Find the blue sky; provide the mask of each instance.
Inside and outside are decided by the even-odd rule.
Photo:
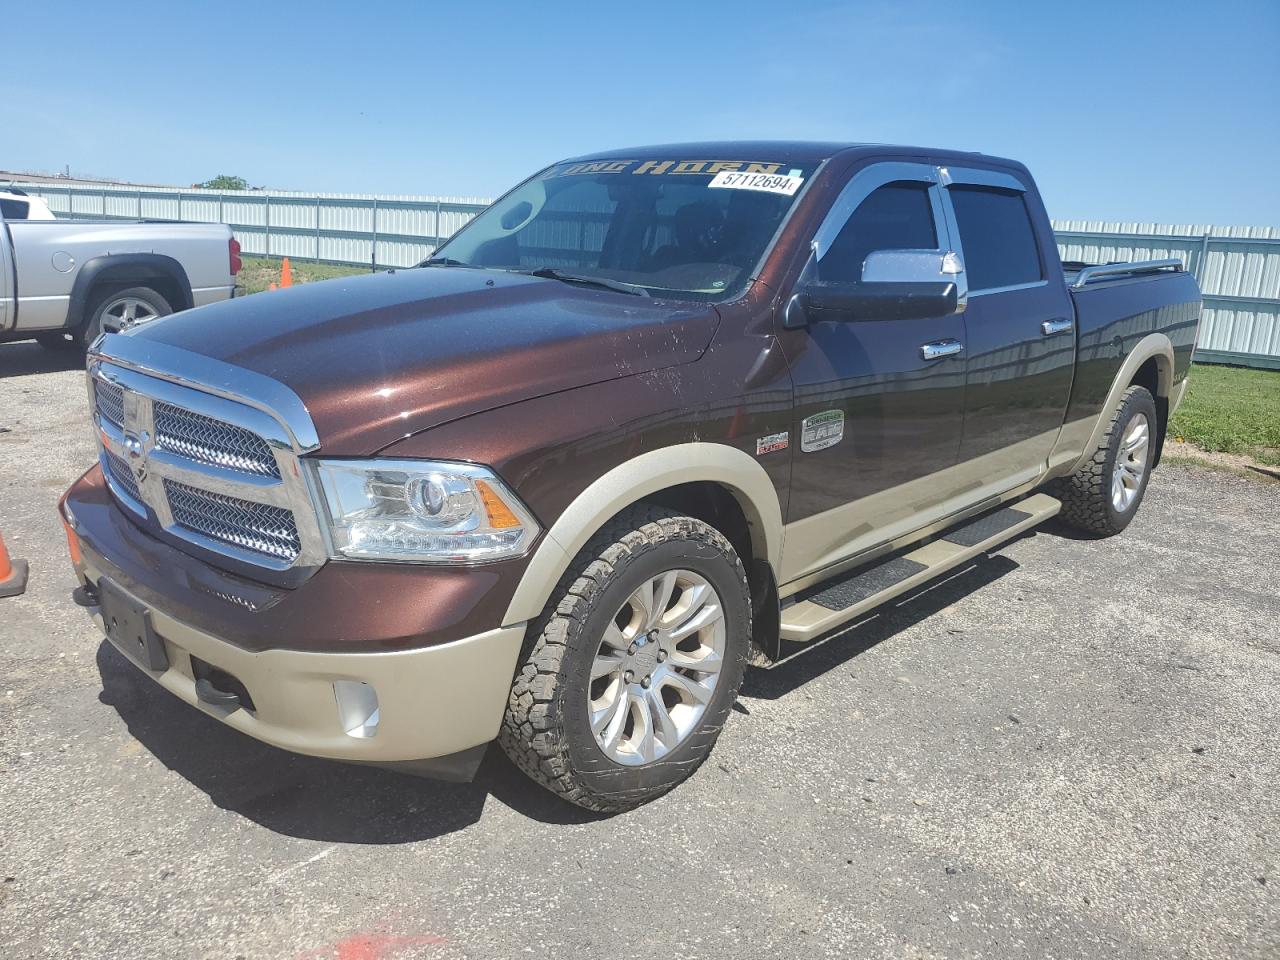
[[[126,3],[69,2],[54,18],[45,4],[0,0],[0,20],[7,35],[0,95],[5,120],[0,138],[0,169],[59,170],[144,182],[188,184],[227,172],[280,189],[492,196],[547,162],[604,148],[709,138],[810,138],[938,145],[1017,157],[1032,167],[1054,217],[1280,225],[1280,0],[1112,2],[826,2],[464,3]]]

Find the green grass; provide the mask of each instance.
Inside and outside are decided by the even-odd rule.
[[[1244,455],[1266,464],[1280,465],[1280,371],[1246,369],[1212,365],[1195,364],[1192,369],[1186,394],[1170,425],[1169,437],[1182,439],[1204,450]]]
[[[280,282],[281,260],[255,257],[243,257],[242,268],[236,279],[244,294],[259,293],[268,290],[270,284]],[[346,266],[291,260],[292,277],[295,284],[355,275],[370,272],[367,268]]]

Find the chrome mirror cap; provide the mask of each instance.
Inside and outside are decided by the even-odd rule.
[[[863,263],[862,282],[867,283],[956,283],[958,297],[955,313],[963,312],[967,302],[967,285],[963,280],[964,268],[960,255],[954,251],[926,250],[881,250],[870,253]]]

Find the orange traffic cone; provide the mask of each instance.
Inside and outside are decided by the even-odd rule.
[[[11,560],[3,541],[0,536],[0,598],[15,596],[21,594],[25,591],[28,575],[28,565],[26,561],[20,560]]]
[[[280,288],[287,288],[292,286],[292,278],[291,265],[288,257],[284,257],[282,262]]]

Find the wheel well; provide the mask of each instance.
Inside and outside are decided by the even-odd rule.
[[[116,292],[134,287],[147,287],[159,293],[175,312],[185,308],[188,298],[180,283],[172,276],[159,273],[141,278],[135,275],[119,276],[108,275],[97,278],[89,292],[85,320],[104,298]]]
[[[1152,466],[1159,465],[1168,423],[1168,397],[1161,394],[1161,370],[1158,358],[1153,356],[1145,361],[1134,374],[1130,386],[1144,386],[1151,394],[1155,401],[1157,416],[1157,432],[1155,457]]]
[[[1159,364],[1157,358],[1153,356],[1146,360],[1134,374],[1131,384],[1145,387],[1155,397],[1159,396],[1160,378]]]
[[[72,330],[79,330],[87,323],[93,311],[103,298],[114,292],[136,286],[149,287],[161,295],[174,312],[190,308],[193,304],[191,289],[185,270],[177,261],[165,256],[149,254],[124,254],[99,257],[86,262],[77,276],[71,293],[66,326]]]
[[[753,610],[753,642],[763,651],[772,651],[776,645],[780,621],[780,614],[776,582],[766,554],[753,543],[753,531],[742,506],[732,492],[722,484],[708,481],[686,483],[663,490],[645,497],[644,501],[679,511],[713,526],[726,537],[739,555],[746,569]]]

